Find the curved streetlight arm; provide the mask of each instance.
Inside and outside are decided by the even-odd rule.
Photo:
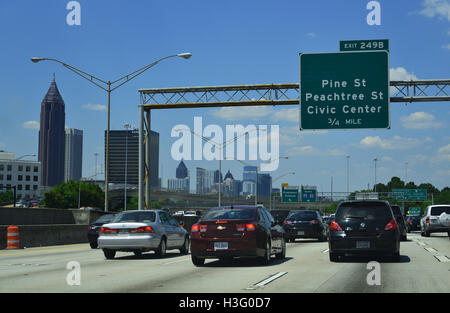
[[[79,69],[65,63],[56,59],[50,58],[37,58],[35,57],[30,60],[35,63],[42,61],[53,61],[59,63],[63,66],[72,71],[78,75],[94,84],[105,91],[109,91],[107,89],[96,82],[93,80],[96,80],[107,85],[109,83],[91,74],[85,72]]]
[[[295,175],[295,172],[289,172],[287,173],[286,173],[272,180],[272,184],[273,183],[284,177],[288,175]]]

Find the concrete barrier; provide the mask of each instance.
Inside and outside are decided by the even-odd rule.
[[[72,225],[62,224],[60,225],[15,225],[19,227],[20,243],[18,248],[25,248],[56,245],[60,245],[80,243],[88,243],[87,232],[88,225]],[[7,245],[7,230],[8,226],[0,226],[0,249],[5,249]]]
[[[58,209],[36,208],[28,208],[0,207],[0,225],[32,225],[65,224],[89,224],[105,213],[102,212],[89,210],[69,209]]]

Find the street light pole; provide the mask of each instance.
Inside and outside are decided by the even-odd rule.
[[[278,177],[273,180],[272,179],[272,183],[273,183],[284,177],[288,175],[295,175],[295,172],[289,172],[287,173],[286,173]],[[270,196],[269,209],[272,210],[272,192],[271,190]]]
[[[350,155],[348,155],[346,156],[347,162],[347,198],[349,195],[349,163]]]
[[[374,158],[373,160],[375,165],[375,177],[374,188],[374,192],[376,192],[377,177],[376,173],[377,169],[377,164],[378,158]]]
[[[128,136],[129,130],[132,126],[129,124],[125,124],[124,127],[126,130],[126,140],[125,159],[125,178],[124,197],[124,209],[126,212],[127,208],[127,168],[128,154],[127,150],[128,140]]]
[[[33,57],[31,60],[34,64],[43,61],[53,61],[59,63],[68,69],[74,72],[78,75],[89,81],[103,90],[107,92],[108,99],[107,108],[107,131],[106,135],[105,160],[105,206],[104,210],[108,212],[108,200],[109,178],[109,144],[110,122],[110,96],[111,92],[133,79],[138,76],[164,59],[175,57],[181,57],[188,60],[192,55],[191,53],[181,53],[179,54],[169,55],[158,60],[141,68],[112,82],[110,81],[105,81],[93,75],[87,73],[81,70],[56,59],[50,58]],[[118,84],[117,86],[111,87],[116,84]]]

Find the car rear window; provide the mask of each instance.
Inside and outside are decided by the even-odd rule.
[[[392,218],[392,212],[389,206],[385,204],[381,203],[376,203],[364,202],[362,203],[345,203],[340,205],[337,210],[336,215],[337,220],[349,218],[359,218],[367,220],[383,219],[388,218]]]
[[[402,215],[401,211],[399,206],[395,205],[391,206],[391,207],[394,215],[397,216]]]
[[[254,218],[255,214],[255,209],[225,209],[221,210],[212,210],[205,214],[202,220],[231,220],[246,219],[250,219]]]
[[[156,216],[155,212],[122,212],[116,216],[112,222],[118,223],[121,222],[131,222],[150,223],[155,222]]]
[[[308,211],[297,211],[299,212],[294,212],[290,214],[287,218],[288,219],[307,220],[317,219],[317,214],[316,212]]]
[[[110,221],[114,218],[114,215],[110,214],[105,214],[107,215],[104,215],[98,218],[94,223],[106,223]]]
[[[431,210],[431,215],[435,216],[439,216],[444,212],[448,214],[450,214],[450,206],[447,206],[443,207],[432,207]]]

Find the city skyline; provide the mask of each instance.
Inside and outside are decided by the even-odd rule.
[[[188,61],[175,59],[159,64],[113,94],[111,105],[111,129],[121,129],[125,121],[137,125],[139,103],[138,88],[152,88],[289,83],[299,83],[299,52],[338,51],[340,40],[386,38],[390,43],[390,80],[447,79],[449,63],[449,19],[424,1],[399,2],[382,1],[383,17],[381,26],[369,26],[366,22],[367,10],[364,3],[353,1],[342,3],[327,1],[325,5],[312,2],[307,5],[286,1],[278,6],[269,1],[259,1],[256,7],[250,2],[241,4],[243,8],[237,12],[228,4],[209,3],[181,4],[174,10],[158,3],[135,2],[124,12],[117,6],[109,6],[105,0],[83,6],[83,20],[80,26],[67,26],[65,19],[67,12],[64,7],[46,3],[30,6],[15,2],[2,2],[2,8],[9,13],[0,22],[4,29],[11,29],[5,35],[5,40],[13,43],[0,53],[4,62],[4,75],[0,80],[6,91],[0,95],[0,101],[5,104],[5,114],[0,117],[0,149],[21,154],[36,153],[39,119],[38,103],[42,100],[42,90],[49,88],[47,78],[56,72],[59,88],[66,102],[66,127],[84,129],[83,173],[103,172],[95,169],[94,153],[99,153],[97,166],[104,163],[104,130],[106,126],[106,98],[104,93],[56,63],[44,62],[37,65],[29,61],[32,56],[54,57],[106,79],[132,70],[166,55],[188,51],[194,55]],[[386,183],[393,176],[406,179],[404,164],[408,163],[407,179],[418,184],[428,182],[442,190],[450,180],[450,138],[448,134],[450,113],[447,103],[391,103],[391,130],[368,130],[299,132],[298,106],[161,110],[152,112],[151,129],[160,133],[161,147],[160,156],[165,175],[180,162],[170,158],[170,148],[176,138],[171,137],[171,130],[175,125],[184,124],[192,128],[194,116],[202,115],[205,124],[219,124],[224,130],[227,124],[280,124],[280,155],[288,155],[290,160],[282,161],[274,176],[281,175],[296,166],[296,174],[285,178],[290,185],[315,185],[321,190],[329,190],[332,176],[335,190],[347,191],[347,154],[349,158],[349,190],[361,190],[374,185],[374,158],[378,158],[377,181]],[[141,22],[147,20],[146,10],[164,11],[148,24]],[[215,161],[196,161],[191,167],[215,168]],[[225,159],[222,166],[236,172],[240,164]],[[267,35],[278,39],[276,45],[260,46]],[[31,29],[13,17],[15,13],[36,26]],[[248,12],[253,12],[260,17],[249,23]],[[419,34],[413,43],[404,33]],[[203,10],[216,12],[214,16],[201,14]],[[152,41],[141,41],[151,35]],[[131,52],[129,47],[141,46]],[[16,38],[28,38],[27,43]],[[231,14],[234,23],[228,23]]]

